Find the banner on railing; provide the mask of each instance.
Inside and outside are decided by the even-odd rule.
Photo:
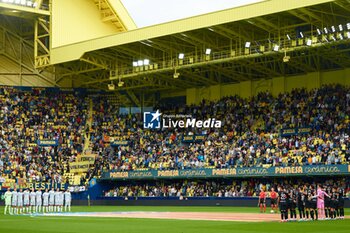
[[[58,141],[56,140],[38,140],[37,142],[38,146],[58,146]]]
[[[111,146],[115,146],[113,147],[120,146],[127,146],[128,145],[128,141],[124,140],[116,140],[112,142],[111,141]]]
[[[276,167],[270,167],[266,168],[262,167],[230,168],[221,169],[211,168],[194,169],[172,170],[152,170],[130,171],[110,171],[103,174],[102,178],[107,179],[155,179],[178,178],[204,178],[227,177],[268,177],[287,176],[310,175],[346,175],[350,174],[350,165],[311,165],[307,166]]]
[[[205,135],[187,135],[183,136],[182,142],[188,143],[199,142],[204,141],[205,139]]]
[[[287,128],[281,129],[280,133],[282,137],[283,136],[291,136],[298,135],[309,134],[311,132],[312,128],[310,127],[304,127],[300,128]]]
[[[128,145],[128,141],[126,140],[120,140],[120,137],[114,137],[106,135],[103,136],[103,141],[106,143],[110,143],[112,147],[113,146],[124,146]]]
[[[91,161],[86,161],[82,162],[73,162],[69,163],[69,168],[71,173],[83,173],[88,171],[91,163],[89,162]]]
[[[67,188],[67,185],[63,184],[65,183],[60,183],[42,182],[21,182],[21,185],[20,183],[11,181],[12,182],[6,182],[0,183],[0,190],[6,190],[9,188],[12,190],[16,188],[17,190],[20,189],[30,189],[30,191],[33,187],[36,191],[37,190],[40,188],[43,192],[45,189],[49,189],[53,188],[56,189],[58,188],[62,190]]]
[[[77,162],[86,162],[90,164],[90,165],[94,164],[96,156],[97,155],[82,155],[80,156],[79,156],[77,160],[79,161]]]

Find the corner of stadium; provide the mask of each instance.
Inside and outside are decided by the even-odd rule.
[[[65,232],[70,233],[117,232],[142,233],[169,232],[261,232],[349,232],[350,196],[350,0],[304,0],[300,1],[262,0],[245,5],[145,27],[138,28],[122,0],[0,0],[0,232]]]

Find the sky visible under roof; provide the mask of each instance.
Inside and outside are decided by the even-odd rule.
[[[258,2],[263,0],[121,0],[127,10],[137,26],[139,28],[158,24],[199,15],[222,10],[240,6]]]

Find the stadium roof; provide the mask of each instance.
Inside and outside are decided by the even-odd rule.
[[[174,1],[154,0],[145,0],[141,1],[129,0],[121,0],[121,1],[127,10],[134,21],[138,28],[155,25],[172,21],[191,17],[208,13],[255,3],[258,2],[265,0],[236,0],[232,1],[224,0],[178,0]]]
[[[286,1],[270,0],[246,6],[239,7],[139,29],[80,43],[52,49],[52,61],[56,63],[65,62],[64,67],[72,72],[66,72],[62,77],[73,75],[82,79],[82,85],[86,87],[95,87],[106,88],[108,83],[112,80],[122,80],[125,84],[119,89],[145,89],[149,91],[169,89],[182,89],[192,87],[213,85],[221,83],[228,83],[265,78],[292,75],[331,69],[338,69],[350,66],[349,44],[347,24],[350,20],[350,5],[348,1],[315,0],[293,1]],[[282,62],[284,55],[291,57],[289,62]],[[210,54],[206,55],[206,49],[211,49]],[[183,54],[184,59],[179,59],[179,54]],[[250,42],[250,46],[246,49],[246,42]],[[149,65],[141,65],[146,60]],[[342,32],[338,27],[342,24]],[[317,29],[322,30],[319,35]]]
[[[68,79],[74,80],[74,85],[83,87],[107,89],[107,84],[112,81],[124,84],[115,90],[141,90],[146,91],[175,90],[251,80],[301,74],[312,72],[350,67],[350,45],[349,41],[350,19],[350,2],[346,0],[314,0],[292,1],[269,0],[258,3],[187,18],[152,26],[127,31],[94,39],[51,48],[51,64],[55,64],[56,83],[59,87],[61,81]]]

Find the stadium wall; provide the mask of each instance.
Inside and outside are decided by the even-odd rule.
[[[70,88],[77,85],[72,81],[76,79],[66,78],[62,78],[58,82],[52,68],[37,70],[34,66],[34,48],[32,42],[21,37],[11,30],[14,30],[6,27],[0,19],[0,85],[11,86],[51,87],[58,86],[65,88]]]
[[[52,73],[45,71],[39,72],[34,70],[34,68],[19,61],[14,60],[7,55],[0,55],[0,86],[13,86],[17,87],[21,86],[26,87],[55,87],[56,83],[55,82],[55,77]],[[74,84],[72,79],[63,79],[57,84],[62,88],[72,88]]]
[[[4,56],[0,55],[0,85],[13,86],[33,86],[48,87],[53,85],[51,83],[37,77],[35,74],[21,66],[21,65],[15,62]]]
[[[266,80],[250,81],[241,82],[236,84],[218,85],[200,88],[191,88],[186,90],[186,101],[187,105],[200,103],[204,99],[214,101],[226,96],[238,95],[244,98],[254,96],[260,92],[269,91],[272,95],[277,96],[281,93],[289,92],[296,88],[301,88],[303,87],[309,90],[319,87],[326,84],[340,84],[348,86],[350,85],[350,69],[339,70],[326,72],[316,72],[303,75],[283,77],[278,77]]]
[[[108,198],[100,197],[99,199],[90,201],[90,205],[95,206],[105,205],[108,206],[221,206],[244,207],[257,207],[258,197],[247,197],[225,198],[210,197],[198,198],[188,198],[188,200],[180,200],[176,197],[169,197],[165,198],[151,197],[138,198],[130,197],[126,200],[122,197],[116,197]],[[73,206],[82,205],[87,205],[89,204],[87,199],[83,200],[73,200],[72,203]],[[350,209],[350,200],[345,198],[345,207]],[[268,207],[271,201],[267,200]]]
[[[100,197],[98,200],[92,200],[88,201],[87,199],[81,200],[72,200],[72,206],[86,206],[90,204],[92,206],[155,206],[220,206],[243,207],[257,207],[257,198],[195,198],[187,200],[180,200],[177,198],[138,198],[140,199],[131,198],[128,200],[124,200],[124,198],[109,198],[109,199]],[[350,209],[350,200],[345,198],[345,207]],[[4,201],[0,199],[0,206],[4,206]],[[267,201],[268,207],[269,205],[269,201]]]
[[[55,85],[55,78],[53,74],[47,70],[41,70],[40,72],[34,68],[33,44],[18,35],[5,27],[0,19],[0,85],[15,86],[32,86],[49,87]]]

